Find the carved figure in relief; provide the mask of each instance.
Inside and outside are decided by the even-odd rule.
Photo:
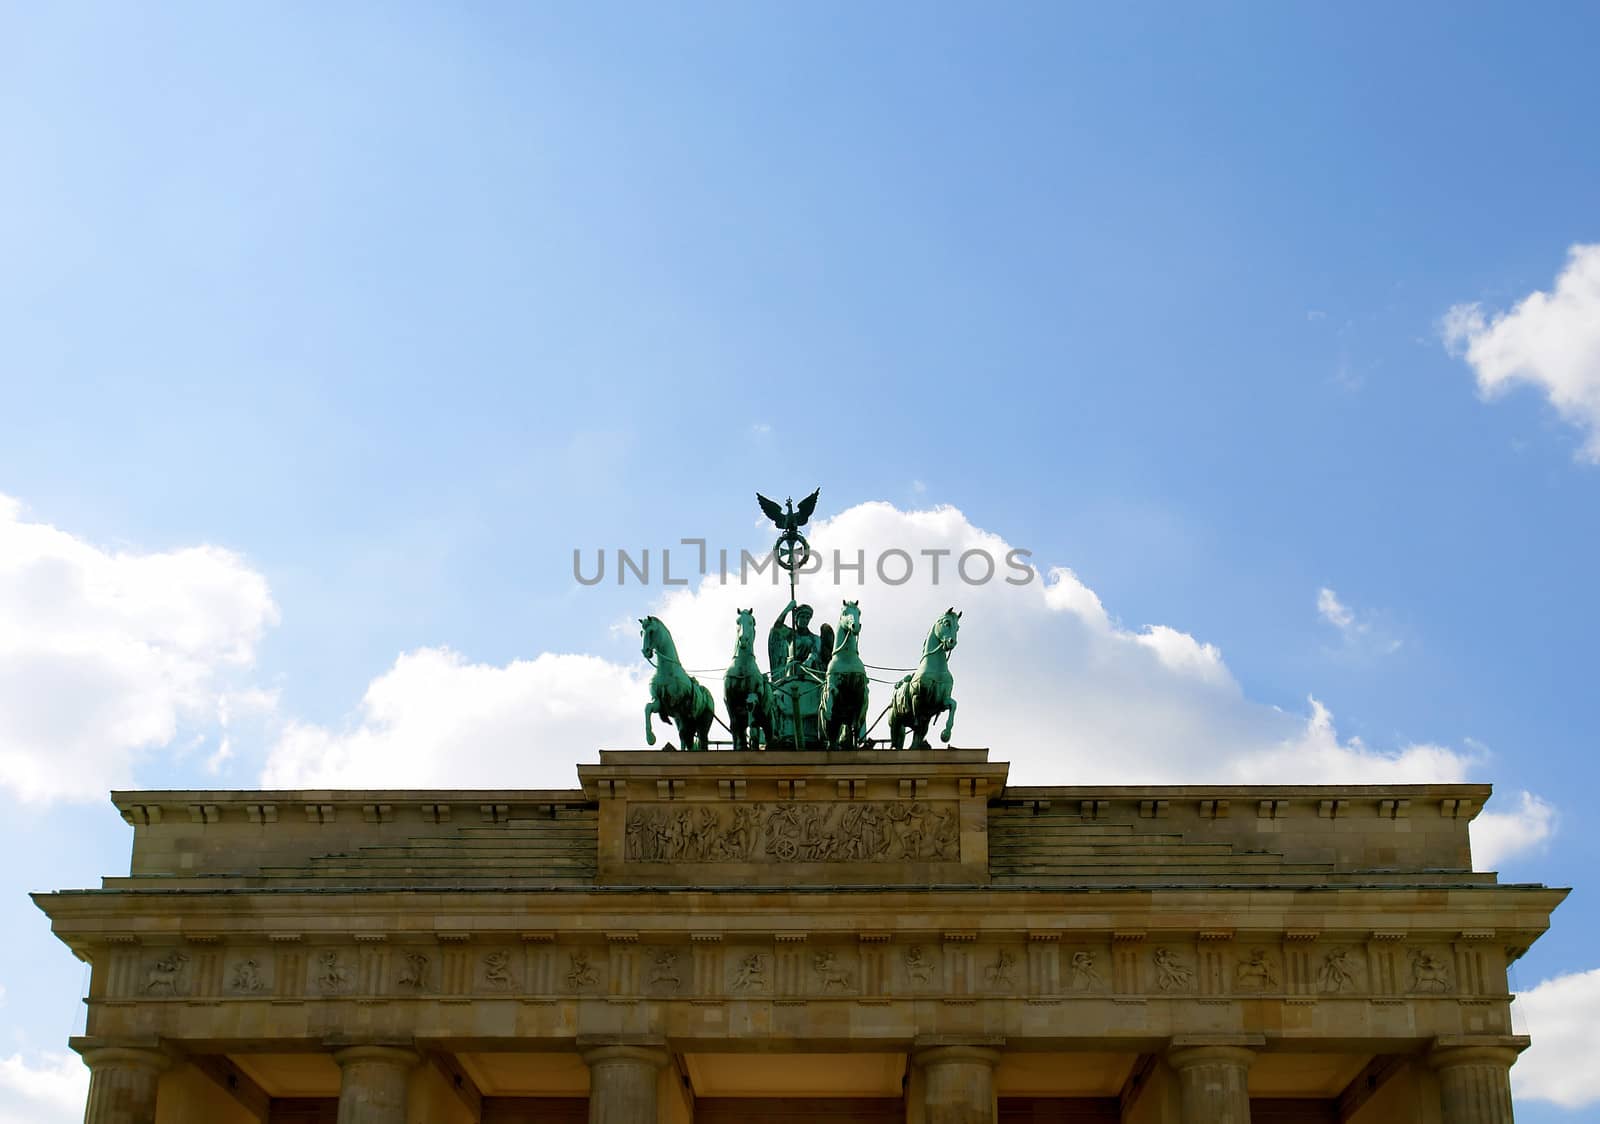
[[[320,968],[316,981],[322,991],[331,993],[341,991],[349,985],[350,979],[348,968],[341,963],[338,951],[328,949],[320,954],[318,960]]]
[[[1074,953],[1071,958],[1072,982],[1074,988],[1080,990],[1088,990],[1102,987],[1103,981],[1097,969],[1095,955],[1092,951],[1081,950]]]
[[[710,804],[684,806],[640,805],[630,809],[625,825],[625,855],[632,862],[716,861],[849,862],[911,860],[956,861],[960,856],[960,825],[957,810],[917,801],[786,801],[776,804],[741,804],[730,807]]]
[[[397,980],[398,986],[415,991],[422,991],[427,988],[430,963],[427,955],[416,950],[405,954],[406,966]]]
[[[232,989],[239,992],[256,993],[266,990],[267,985],[260,975],[257,960],[247,958],[238,962],[235,966],[231,984]]]
[[[1330,951],[1326,956],[1319,972],[1319,986],[1322,991],[1338,993],[1353,985],[1355,981],[1356,965],[1349,949],[1340,948]]]
[[[924,949],[920,946],[912,946],[907,950],[904,960],[908,978],[912,981],[918,983],[927,983],[931,982],[933,966],[926,956]]]
[[[674,990],[682,985],[676,969],[677,965],[678,955],[675,951],[668,949],[657,949],[652,951],[652,967],[648,982],[651,985],[670,985]]]
[[[598,980],[596,970],[587,954],[582,951],[575,951],[569,957],[569,971],[566,977],[568,986],[576,990],[597,984]]]
[[[1008,988],[1014,986],[1012,975],[1016,962],[1014,954],[1008,949],[1001,949],[998,953],[995,963],[987,967],[986,972],[991,986],[998,988]]]
[[[484,956],[484,980],[488,986],[499,989],[511,988],[514,982],[511,970],[511,954],[503,950],[494,950]]]
[[[1235,982],[1237,987],[1247,990],[1264,990],[1278,986],[1279,980],[1275,967],[1264,949],[1253,949],[1248,959],[1240,962],[1236,967]]]
[[[853,974],[846,968],[839,964],[836,954],[832,951],[825,951],[813,957],[813,965],[820,981],[821,990],[826,993],[830,987],[836,986],[845,991],[849,991],[853,985]]]
[[[716,840],[716,858],[738,861],[749,859],[755,844],[761,814],[764,806],[760,803],[736,807],[732,814],[732,823],[728,831]]]
[[[144,990],[146,994],[164,993],[170,995],[176,994],[180,975],[183,965],[189,961],[187,955],[179,951],[174,951],[159,958],[153,963],[148,971]]]
[[[1175,954],[1165,947],[1159,947],[1154,950],[1153,957],[1157,972],[1157,985],[1163,991],[1171,991],[1190,987],[1193,975],[1192,970],[1181,962]]]
[[[1449,971],[1448,966],[1425,949],[1415,949],[1409,954],[1412,966],[1411,979],[1411,990],[1418,992],[1444,993],[1450,990]]]
[[[742,992],[765,988],[767,983],[764,957],[759,953],[751,953],[742,958],[736,970],[732,986],[734,990]]]

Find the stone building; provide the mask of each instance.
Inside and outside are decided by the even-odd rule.
[[[134,830],[131,872],[95,888],[38,895],[58,937],[92,967],[85,1036],[72,1041],[92,1071],[88,1124],[646,1124],[835,1124],[1446,1122],[1496,1124],[1511,1120],[1508,1071],[1527,1040],[1512,1034],[1507,969],[1543,931],[1565,892],[1472,872],[1467,825],[1489,795],[1487,785],[1022,787],[983,750],[844,753],[608,752],[577,770],[581,788],[554,791],[116,792],[113,801]]]

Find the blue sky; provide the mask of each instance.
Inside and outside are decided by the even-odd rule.
[[[1373,754],[1443,746],[1511,812],[1526,791],[1552,812],[1501,865],[1505,878],[1577,886],[1552,931],[1516,969],[1518,985],[1600,968],[1587,889],[1600,849],[1582,824],[1595,766],[1594,556],[1600,543],[1600,360],[1576,248],[1600,243],[1600,149],[1593,123],[1595,8],[1419,4],[972,7],[923,4],[695,7],[0,5],[0,485],[23,522],[110,562],[146,557],[210,584],[155,640],[122,618],[71,633],[180,652],[172,715],[122,746],[82,718],[95,677],[62,671],[59,720],[106,747],[75,792],[36,793],[1,824],[0,912],[28,957],[1,979],[0,1050],[34,1067],[69,1034],[78,970],[21,892],[88,883],[126,862],[127,830],[96,792],[117,783],[251,785],[294,730],[337,740],[376,720],[361,699],[407,653],[445,651],[490,670],[555,652],[636,665],[636,637],[612,626],[649,610],[660,590],[575,585],[570,552],[703,538],[758,547],[749,492],[823,489],[825,514],[883,500],[902,512],[939,506],[1073,574],[1128,636],[1158,624],[1216,649],[1241,697],[1309,721],[1312,697]],[[1521,1120],[1580,1120],[1600,1099],[1582,1108],[1525,1098]],[[1538,291],[1566,292],[1565,319],[1521,304]]]

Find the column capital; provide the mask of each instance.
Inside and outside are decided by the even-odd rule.
[[[1435,1039],[1426,1056],[1427,1064],[1434,1069],[1443,1069],[1463,1065],[1492,1065],[1510,1068],[1520,1053],[1530,1045],[1531,1039],[1525,1035],[1442,1035]]]
[[[408,1045],[389,1043],[365,1043],[333,1044],[332,1058],[341,1068],[353,1064],[368,1062],[385,1063],[409,1069],[419,1064],[421,1060],[420,1053]]]
[[[154,1037],[128,1039],[87,1037],[74,1037],[69,1040],[69,1046],[82,1057],[84,1063],[91,1071],[97,1068],[115,1066],[129,1066],[148,1069],[156,1073],[163,1072],[175,1062],[175,1055]]]
[[[1178,1070],[1198,1065],[1222,1063],[1248,1067],[1253,1064],[1259,1050],[1265,1043],[1265,1036],[1256,1034],[1235,1034],[1231,1035],[1177,1035],[1170,1040],[1165,1057],[1169,1065]]]
[[[664,1039],[658,1036],[612,1035],[580,1035],[575,1044],[584,1062],[591,1066],[617,1061],[630,1061],[647,1064],[657,1068],[663,1068],[671,1061]]]
[[[991,1067],[996,1064],[1006,1040],[1001,1036],[919,1035],[912,1042],[912,1053],[915,1063],[923,1066],[951,1062],[972,1062],[985,1064]]]

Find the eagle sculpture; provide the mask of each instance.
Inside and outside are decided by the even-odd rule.
[[[784,535],[794,535],[800,527],[806,525],[817,504],[820,493],[820,488],[802,500],[797,508],[791,500],[786,501],[788,508],[758,493],[756,497],[763,511]]]

